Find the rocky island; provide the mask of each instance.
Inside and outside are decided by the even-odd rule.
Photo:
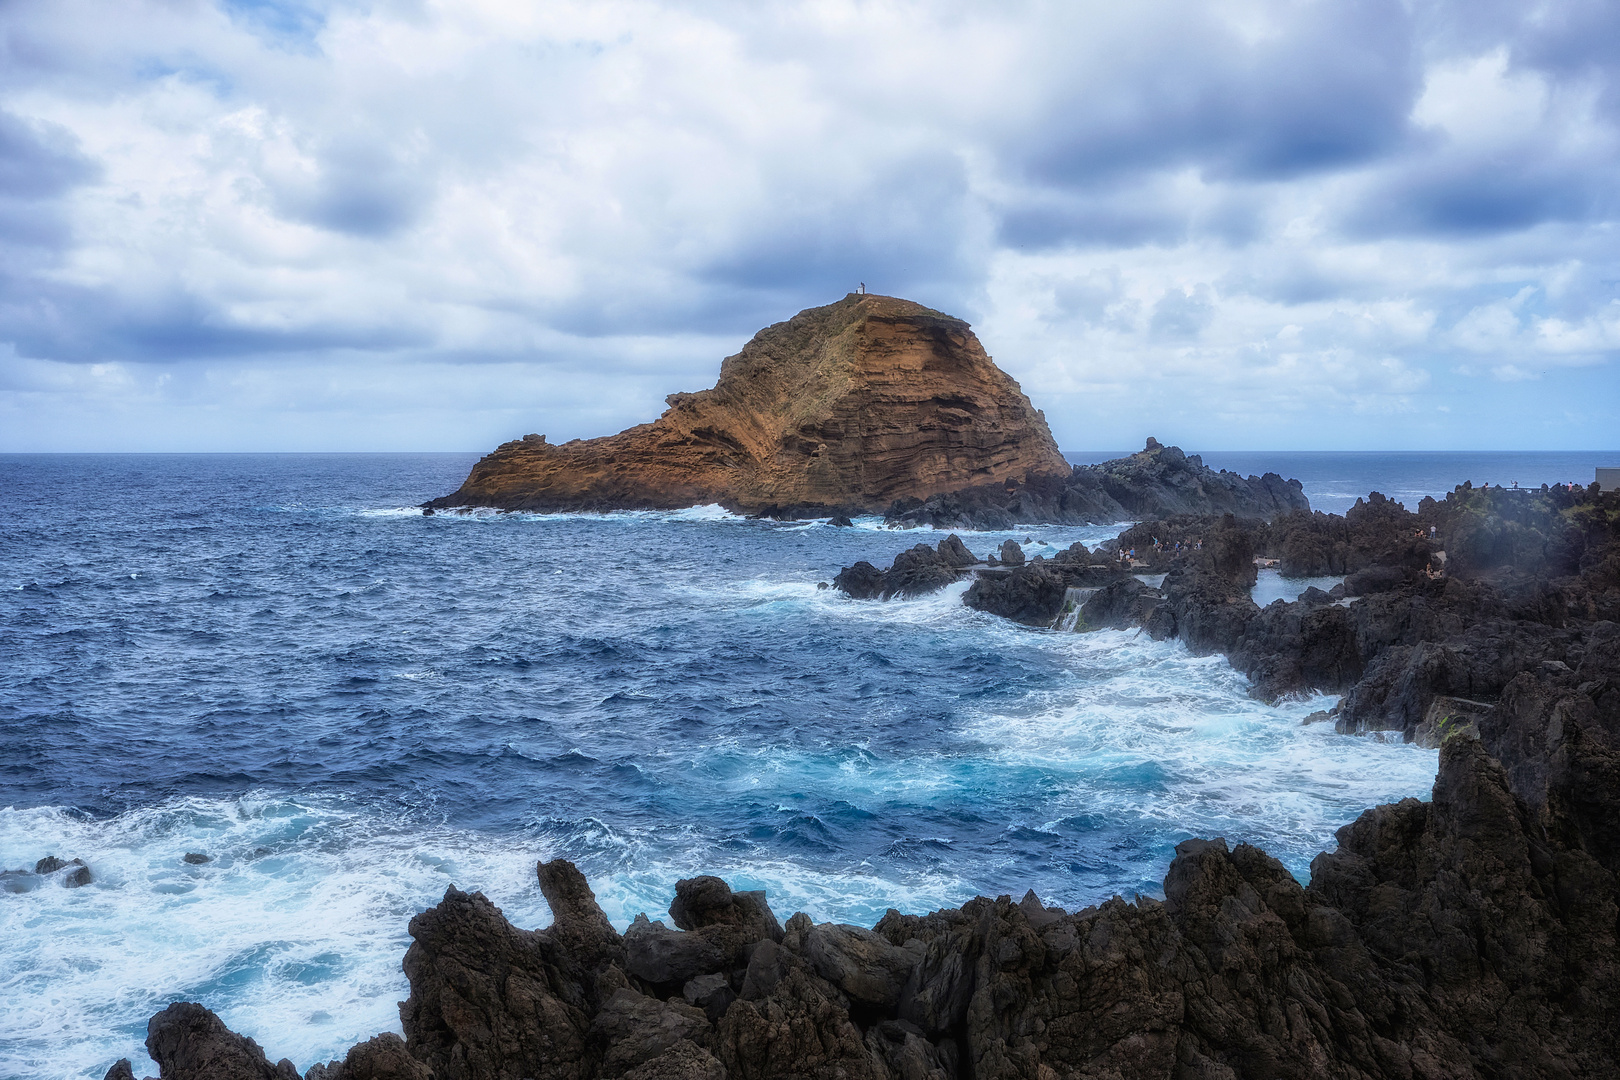
[[[612,436],[553,445],[537,433],[504,444],[478,462],[458,491],[424,504],[428,512],[474,507],[547,512],[673,509],[716,503],[739,513],[784,518],[881,513],[900,526],[998,528],[1022,521],[1100,524],[1181,512],[1231,512],[1247,518],[1309,508],[1299,484],[1272,473],[1250,478],[1208,469],[1198,458],[1150,440],[1143,452],[1100,465],[1071,467],[1058,450],[1044,416],[988,356],[966,322],[907,300],[868,294],[851,295],[760,331],[739,353],[725,360],[713,389],[671,395],[660,418]]]
[[[459,491],[428,503],[429,510],[473,506],[542,511],[680,508],[714,502],[747,514],[881,513],[899,498],[919,499],[976,485],[1019,485],[1037,477],[1069,474],[1045,421],[1014,380],[993,364],[966,322],[906,300],[869,294],[852,294],[762,330],[737,354],[725,360],[713,389],[671,395],[663,416],[615,435],[552,446],[539,434],[504,444],[476,464]]]

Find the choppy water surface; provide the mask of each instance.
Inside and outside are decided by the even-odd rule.
[[[93,886],[0,893],[0,1076],[99,1076],[118,1055],[154,1071],[139,1049],[147,1016],[173,999],[199,999],[301,1069],[397,1022],[406,921],[452,884],[485,891],[521,926],[550,920],[532,874],[534,860],[564,856],[579,862],[613,920],[662,915],[676,878],[707,871],[768,891],[776,911],[869,924],[891,906],[913,912],[1028,888],[1071,909],[1120,893],[1156,893],[1176,842],[1200,834],[1261,844],[1301,877],[1337,828],[1374,803],[1429,791],[1435,753],[1300,725],[1324,700],[1263,707],[1226,663],[1128,633],[1035,633],[961,607],[958,588],[916,602],[854,603],[816,586],[858,558],[879,562],[932,534],[744,521],[714,509],[606,516],[422,515],[406,508],[459,484],[473,455],[0,457],[0,869],[29,866],[45,853],[84,857],[99,878]],[[964,536],[981,555],[1007,538],[1094,543],[1116,529],[1039,529]]]

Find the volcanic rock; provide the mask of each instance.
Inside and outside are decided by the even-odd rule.
[[[888,571],[882,571],[864,560],[844,569],[834,578],[833,586],[854,599],[887,599],[894,596],[915,597],[936,591],[960,579],[964,569],[978,562],[954,533],[933,548],[921,543],[897,555]]]
[[[703,934],[670,929],[660,921],[649,922],[643,914],[632,922],[625,934],[628,973],[649,983],[680,986],[697,977],[718,971],[727,965],[727,955]]]
[[[669,409],[656,420],[611,436],[553,446],[538,437],[507,442],[476,464],[459,491],[426,504],[430,508],[481,506],[544,511],[678,508],[715,502],[744,513],[813,516],[816,511],[881,512],[898,499],[920,499],[974,485],[1018,483],[1037,475],[1067,476],[1071,469],[1059,452],[1045,421],[1013,380],[995,366],[964,321],[892,296],[853,295],[762,330],[737,354],[726,359],[713,389],[669,396]]]
[[[591,1039],[606,1045],[599,1076],[606,1078],[621,1076],[659,1056],[683,1041],[695,1047],[691,1040],[706,1035],[710,1027],[703,1011],[681,1002],[666,1002],[623,987],[613,995],[592,1021]]]
[[[1150,439],[1144,451],[1095,465],[1076,466],[1061,475],[1031,475],[1025,482],[975,486],[933,496],[898,500],[885,513],[889,524],[1000,531],[1018,524],[1105,524],[1186,514],[1232,514],[1240,519],[1258,521],[1310,510],[1300,482],[1271,473],[1249,477],[1205,466],[1200,457]]]
[[[149,1022],[146,1044],[149,1055],[160,1066],[162,1080],[300,1080],[295,1066],[287,1058],[271,1065],[260,1047],[253,1040],[231,1032],[215,1014],[199,1003],[177,1002],[153,1016]]]
[[[816,971],[856,1002],[891,1010],[897,1006],[902,991],[919,957],[895,946],[875,932],[861,927],[836,924],[822,924],[813,927],[805,937],[805,951]]]
[[[412,1057],[404,1041],[392,1033],[384,1033],[351,1048],[343,1060],[313,1066],[305,1075],[304,1080],[435,1080],[433,1073],[425,1064]]]
[[[61,879],[61,886],[68,888],[76,888],[91,884],[94,880],[93,873],[81,857],[66,861],[54,855],[48,855],[36,862],[33,874],[41,877],[55,874],[60,871],[66,870]],[[28,891],[22,887],[8,888],[8,891]]]
[[[1069,586],[1068,578],[1059,565],[1042,562],[1017,567],[1011,572],[978,576],[964,595],[963,602],[969,607],[1001,616],[1029,626],[1050,627],[1062,611]]]

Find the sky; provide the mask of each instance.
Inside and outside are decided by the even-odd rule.
[[[1610,0],[1223,0],[1219,3],[821,0],[782,3],[444,0],[0,0],[0,451],[482,450],[532,430],[560,443],[655,419],[668,393],[705,388],[756,330],[856,289],[903,296],[962,317],[1044,413],[1063,449],[1135,448],[1149,435],[1193,449],[1620,449],[1620,9]]]

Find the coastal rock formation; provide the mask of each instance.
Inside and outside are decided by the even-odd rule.
[[[1442,500],[1425,499],[1415,514],[1375,493],[1341,518],[1304,514],[1266,524],[1229,523],[1257,555],[1320,568],[1313,551],[1352,571],[1332,593],[1308,593],[1292,604],[1278,600],[1262,611],[1247,598],[1254,570],[1239,559],[1221,568],[1207,550],[1173,552],[1171,538],[1217,535],[1208,520],[1186,519],[1145,523],[1121,536],[1120,544],[1158,537],[1158,546],[1137,548],[1171,568],[1161,587],[1162,600],[1141,623],[1157,638],[1180,637],[1195,653],[1221,652],[1254,681],[1253,694],[1265,700],[1311,691],[1345,694],[1333,716],[1341,732],[1390,731],[1434,745],[1446,717],[1473,716],[1496,703],[1517,675],[1542,668],[1577,670],[1605,655],[1620,655],[1620,496],[1592,491],[1475,489],[1465,484]],[[1452,557],[1454,547],[1471,551],[1465,558]],[[1485,545],[1481,536],[1504,538]]]
[[[1338,850],[1317,856],[1306,887],[1257,847],[1218,839],[1182,842],[1163,882],[1164,900],[1117,898],[1075,914],[1003,895],[920,916],[891,911],[872,928],[815,923],[800,912],[781,927],[760,894],[733,893],[716,877],[678,883],[673,936],[702,939],[679,974],[637,975],[635,925],[622,939],[608,927],[578,871],[560,860],[539,867],[558,922],[544,931],[518,930],[483,896],[450,889],[441,904],[412,920],[403,1039],[384,1034],[307,1073],[306,1080],[519,1080],[524,1077],[582,1080],[960,1080],[1081,1078],[1234,1080],[1249,1077],[1433,1080],[1607,1077],[1620,1054],[1620,705],[1611,658],[1603,670],[1543,668],[1518,674],[1472,730],[1445,737],[1432,799],[1375,807],[1338,832]],[[147,1045],[165,1080],[292,1080],[290,1064],[270,1065],[253,1041],[231,1033],[201,1005],[179,1003],[153,1018]],[[117,1063],[108,1079],[133,1077],[127,1062]]]
[[[966,548],[958,536],[953,533],[934,548],[919,544],[895,557],[888,571],[884,571],[865,561],[843,568],[833,581],[833,587],[856,599],[887,599],[894,596],[913,597],[933,592],[960,579],[963,570],[979,562]]]
[[[1195,654],[1221,653],[1253,682],[1252,695],[1268,701],[1317,692],[1344,694],[1331,717],[1344,733],[1391,732],[1435,746],[1448,725],[1475,723],[1520,673],[1550,664],[1552,670],[1578,669],[1592,657],[1620,650],[1620,496],[1597,491],[1476,489],[1465,483],[1442,500],[1424,499],[1416,514],[1375,492],[1341,517],[1300,510],[1268,521],[1225,516],[1181,514],[1135,524],[1084,561],[1037,558],[1022,566],[976,569],[964,603],[1028,626],[1085,629],[1142,627],[1156,639],[1179,638]],[[1295,602],[1275,601],[1263,610],[1249,598],[1261,560],[1296,575],[1342,572],[1346,579],[1331,592],[1309,589]],[[1128,575],[1141,572],[1165,574],[1155,589]],[[930,584],[919,577],[909,596]],[[890,594],[845,590],[855,597]],[[1120,552],[1135,552],[1127,570]]]
[[[1245,477],[1205,466],[1201,458],[1150,438],[1141,452],[1094,465],[1076,466],[1062,476],[1040,475],[1022,484],[982,485],[936,496],[897,500],[885,515],[891,525],[996,530],[1023,524],[1102,524],[1183,514],[1232,514],[1241,519],[1263,520],[1310,509],[1299,480],[1286,480],[1276,473]]]
[[[546,511],[680,508],[714,502],[750,514],[881,512],[898,498],[922,498],[975,485],[1021,484],[1036,476],[1069,474],[1044,419],[1012,379],[995,366],[965,322],[906,300],[853,294],[760,331],[739,353],[726,359],[713,389],[669,396],[669,409],[655,421],[611,436],[553,446],[538,434],[504,444],[480,461],[457,492],[426,504],[431,509],[477,506]]]

